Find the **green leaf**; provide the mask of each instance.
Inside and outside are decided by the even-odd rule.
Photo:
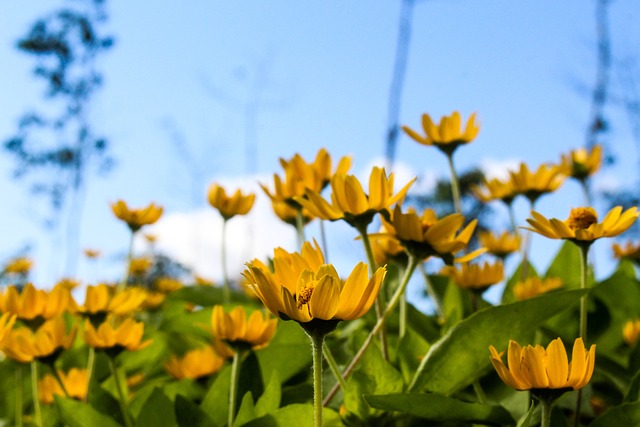
[[[193,402],[180,395],[177,395],[175,401],[175,411],[177,422],[180,427],[209,427],[213,425],[213,423],[209,417]]]
[[[526,414],[519,420],[518,419],[517,427],[530,427],[533,415],[534,413],[535,405],[532,401],[530,408]]]
[[[60,415],[60,417],[64,424],[70,427],[84,427],[88,426],[97,427],[123,427],[111,418],[97,411],[90,406],[81,402],[71,399],[55,396],[55,403]]]
[[[369,395],[363,396],[370,406],[387,411],[396,411],[433,421],[443,422],[460,421],[504,425],[515,423],[508,411],[499,406],[491,406],[482,404],[465,402],[438,394],[401,394]]]
[[[576,245],[569,241],[564,241],[553,260],[544,277],[547,278],[558,278],[562,280],[563,284],[563,289],[567,290],[580,288],[581,284],[581,257],[580,250]]]
[[[257,417],[262,416],[279,408],[281,400],[281,384],[278,373],[279,372],[275,371],[271,374],[271,378],[264,392],[255,405],[255,412]]]
[[[624,403],[636,402],[640,401],[640,371],[637,371],[633,377],[627,393],[624,398]]]
[[[238,427],[256,418],[256,414],[254,400],[251,392],[246,392],[243,397],[242,401],[235,418],[233,426]]]
[[[309,404],[293,404],[285,407],[281,408],[276,411],[262,417],[253,420],[243,426],[244,427],[314,427],[314,416],[313,405]],[[323,408],[323,427],[342,427],[343,425],[338,414],[329,408]]]
[[[413,322],[408,322],[408,325],[405,334],[398,345],[397,356],[397,363],[404,379],[408,383],[419,366],[421,358],[427,353],[430,347],[429,343],[421,336],[413,331]]]
[[[150,426],[159,427],[177,427],[178,425],[175,417],[174,406],[170,400],[165,395],[160,388],[155,388],[145,403],[136,420],[136,427],[146,427]]]
[[[281,381],[285,382],[304,369],[309,369],[311,362],[311,345],[308,337],[297,323],[293,321],[279,321],[276,333],[270,344],[265,348],[255,351],[260,367],[263,384],[267,384],[270,378],[272,372],[278,371]]]
[[[202,402],[200,407],[215,425],[222,425],[226,423],[228,415],[228,407],[229,391],[231,372],[230,366],[225,366],[218,374]]]
[[[212,306],[218,304],[223,304],[223,290],[221,287],[205,286],[186,286],[171,294],[171,298],[188,302],[205,307]],[[239,292],[232,292],[231,296],[232,302],[246,302],[251,300],[243,293]]]
[[[594,420],[589,426],[594,427],[629,426],[635,426],[640,425],[640,402],[634,402],[632,403],[624,403],[618,406],[612,408]]]
[[[433,344],[422,362],[421,368],[414,378],[413,391],[426,390],[448,395],[468,385],[488,369],[490,363],[488,346],[493,344],[498,350],[505,349],[510,338],[522,343],[530,342],[538,325],[548,318],[570,307],[578,302],[581,296],[587,294],[585,289],[559,292],[505,305],[483,309],[468,317],[448,331],[440,340]]]

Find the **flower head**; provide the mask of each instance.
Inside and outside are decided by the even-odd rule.
[[[24,257],[18,257],[11,260],[5,265],[4,269],[4,273],[7,274],[25,275],[29,273],[33,266],[33,262],[30,258]]]
[[[0,316],[0,347],[1,347],[5,339],[10,333],[15,323],[16,317],[14,314],[9,313],[5,313]]]
[[[83,252],[86,258],[91,259],[91,260],[98,259],[102,254],[100,250],[89,248],[87,248],[83,250]]]
[[[87,344],[97,350],[104,351],[112,356],[115,356],[124,350],[135,351],[143,349],[151,343],[152,340],[142,341],[144,330],[144,323],[134,321],[130,317],[115,326],[108,320],[102,323],[97,329],[87,320],[85,322],[85,333],[84,337]]]
[[[563,221],[555,218],[549,219],[534,211],[530,212],[533,218],[527,219],[532,228],[524,228],[533,231],[552,239],[566,239],[580,245],[588,245],[597,239],[604,237],[614,237],[624,232],[635,222],[639,215],[637,207],[630,208],[622,213],[622,207],[618,206],[609,211],[601,223],[598,222],[597,212],[592,207],[581,207],[572,209],[569,218]]]
[[[519,250],[521,242],[519,236],[508,232],[504,232],[499,235],[489,232],[479,232],[478,237],[480,244],[487,249],[488,252],[501,259],[505,259],[509,255]]]
[[[563,284],[561,279],[557,278],[549,278],[543,279],[536,277],[529,277],[523,281],[516,283],[513,288],[513,292],[517,300],[525,300],[551,291],[552,290],[560,288]]]
[[[521,163],[518,172],[510,171],[511,181],[511,185],[517,193],[525,195],[533,204],[541,195],[553,192],[559,188],[566,178],[562,166],[548,165],[541,165],[535,172],[531,172],[525,163]]]
[[[121,200],[119,200],[111,205],[112,210],[116,217],[126,223],[132,232],[135,232],[144,226],[155,223],[161,216],[163,212],[163,208],[151,202],[147,207],[137,209],[129,208],[125,202]]]
[[[561,165],[565,170],[565,174],[580,181],[584,181],[589,177],[595,174],[601,167],[603,154],[601,145],[594,145],[589,153],[585,147],[568,152],[568,154],[562,155]]]
[[[635,262],[636,263],[640,263],[640,243],[635,244],[631,241],[627,241],[624,245],[625,246],[615,243],[612,245],[613,254],[616,259],[621,259],[625,258]]]
[[[0,299],[0,310],[6,313],[14,313],[18,318],[34,327],[40,326],[44,320],[53,318],[65,312],[69,306],[71,299],[70,291],[62,286],[56,286],[49,292],[42,290],[36,289],[32,284],[28,283],[20,294],[15,286],[8,286],[4,293]]]
[[[394,173],[387,176],[385,170],[374,166],[369,179],[369,194],[365,193],[360,182],[354,175],[336,174],[331,178],[331,203],[327,202],[319,193],[309,190],[305,193],[307,198],[296,198],[296,200],[313,215],[325,220],[337,221],[341,219],[357,228],[363,228],[371,222],[376,214],[390,208],[393,205],[403,201],[409,188],[415,179],[406,184],[397,194],[393,195],[394,179]]]
[[[143,276],[148,273],[151,268],[153,264],[153,259],[147,256],[144,256],[131,259],[129,265],[129,274],[134,277],[139,277]]]
[[[285,202],[274,200],[272,200],[272,208],[275,214],[284,222],[297,228],[298,214],[299,210],[301,209],[303,226],[312,221],[314,217],[308,210],[304,208],[294,208]]]
[[[222,217],[227,220],[237,215],[245,215],[250,211],[254,204],[255,200],[255,194],[242,195],[244,194],[238,188],[233,195],[228,195],[223,187],[215,183],[214,183],[209,187],[208,194],[208,200],[210,205],[219,211]]]
[[[237,306],[230,313],[226,313],[221,305],[217,305],[213,307],[212,318],[212,328],[214,336],[231,347],[243,349],[251,348],[256,349],[266,346],[273,336],[275,332],[277,324],[277,319],[264,314],[257,310],[253,311],[248,319],[243,306]]]
[[[118,293],[113,287],[103,284],[95,286],[87,286],[86,291],[86,295],[84,304],[76,307],[76,311],[82,315],[92,319],[98,319],[101,324],[109,313],[118,316],[124,316],[129,315],[140,308],[146,297],[145,291],[141,288],[129,287]]]
[[[484,203],[490,202],[494,200],[500,200],[507,205],[510,205],[513,201],[521,192],[513,186],[515,185],[510,180],[504,181],[497,179],[488,180],[483,178],[483,182],[482,186],[476,185],[472,185],[471,189],[473,193],[478,199]]]
[[[82,400],[86,397],[88,382],[88,374],[86,369],[71,368],[67,373],[58,369],[58,375],[70,397],[78,400]],[[64,398],[65,394],[57,379],[52,374],[47,374],[39,381],[38,386],[39,399],[46,404],[50,404],[54,403],[54,394]]]
[[[640,334],[640,319],[636,320],[630,320],[627,322],[625,324],[622,332],[624,341],[628,346],[633,347],[636,343]]]
[[[3,350],[8,357],[19,362],[26,363],[36,359],[51,364],[56,360],[63,350],[70,348],[75,339],[77,329],[74,325],[68,332],[64,317],[60,316],[46,322],[33,333],[28,327],[22,327],[12,330],[5,341]]]
[[[422,114],[422,128],[426,135],[421,135],[405,125],[401,128],[414,140],[424,145],[431,145],[435,146],[448,155],[452,154],[460,145],[466,144],[474,140],[479,132],[480,127],[476,122],[476,113],[471,114],[463,130],[462,125],[462,120],[459,112],[455,111],[451,116],[445,116],[441,118],[440,123],[436,125],[428,114]]]
[[[504,277],[504,268],[502,262],[499,261],[492,264],[486,262],[482,264],[477,264],[465,263],[461,264],[457,267],[448,266],[443,269],[444,274],[450,276],[459,287],[466,289],[476,290],[482,292],[492,285],[499,283]]]
[[[172,356],[164,365],[165,370],[172,376],[177,379],[190,379],[194,380],[203,377],[207,377],[220,370],[224,363],[224,358],[218,355],[211,346],[204,346],[189,351],[180,357],[176,356]]]
[[[596,345],[592,345],[587,353],[582,338],[577,338],[574,343],[571,363],[569,363],[566,351],[562,342],[559,338],[550,342],[546,349],[539,345],[522,347],[512,339],[509,343],[508,354],[508,369],[501,360],[501,355],[493,346],[489,347],[491,354],[491,361],[498,374],[505,384],[517,390],[564,389],[579,389],[585,386],[591,378],[594,369]]]
[[[289,253],[278,247],[274,254],[274,269],[272,273],[259,259],[249,262],[243,275],[246,279],[246,284],[273,314],[285,320],[292,319],[302,324],[317,320],[337,322],[341,320],[353,320],[366,314],[374,302],[386,272],[384,267],[378,268],[372,277],[368,277],[368,266],[362,262],[358,264],[345,281],[341,280],[332,264],[324,264],[324,257],[318,245],[312,246],[309,242],[305,242],[300,253]]]
[[[168,277],[160,277],[154,281],[154,289],[159,292],[166,294],[174,292],[184,287],[184,284],[179,280],[174,278]]]

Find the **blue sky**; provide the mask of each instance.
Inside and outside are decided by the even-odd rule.
[[[107,30],[116,37],[115,47],[99,62],[106,81],[90,108],[94,126],[110,138],[118,164],[107,179],[91,176],[82,233],[82,247],[96,247],[115,257],[126,247],[127,230],[113,218],[107,203],[122,198],[139,207],[153,200],[165,206],[168,218],[162,232],[179,240],[194,215],[201,215],[204,222],[217,220],[206,204],[205,190],[213,180],[255,188],[255,182],[279,171],[278,158],[300,153],[309,159],[323,146],[335,156],[353,155],[355,172],[362,176],[383,153],[388,93],[396,40],[400,1],[201,1],[177,2],[158,0],[151,7],[145,2],[109,2]],[[595,71],[594,1],[427,0],[416,2],[412,40],[400,122],[416,128],[424,111],[437,118],[458,109],[466,117],[475,110],[483,126],[476,141],[455,153],[460,171],[480,164],[498,170],[502,164],[524,159],[531,165],[557,160],[562,152],[582,145],[589,108],[588,100],[576,93],[570,82],[592,83]],[[0,5],[0,57],[4,78],[0,80],[0,137],[5,138],[14,131],[18,117],[30,106],[38,105],[43,86],[30,75],[34,60],[16,51],[15,42],[39,16],[65,2],[36,0]],[[34,244],[38,279],[46,286],[59,273],[55,243],[33,218],[39,206],[29,199],[25,186],[10,179],[11,164],[5,154],[0,157],[0,187],[3,193],[0,260],[10,256],[27,242]],[[638,53],[640,12],[635,0],[616,0],[610,7],[615,57]],[[443,155],[413,142],[403,135],[396,156],[403,169],[427,182],[447,173]],[[636,156],[624,114],[611,107],[613,126],[610,136],[620,163],[597,180],[603,185],[616,185],[634,165]],[[256,175],[248,177],[243,145],[246,121],[243,112],[251,95],[260,95],[256,126]],[[578,185],[569,182],[555,195],[542,199],[537,208],[546,215],[565,218],[570,208],[581,204]],[[344,228],[332,223],[336,239],[332,253],[344,254],[345,265],[362,256]],[[254,220],[253,233],[261,226],[285,246],[293,244],[293,234]],[[187,142],[192,161],[185,161],[177,154],[170,132],[178,133]],[[534,259],[543,266],[549,262],[547,246],[533,242]],[[96,281],[96,272],[81,264],[79,274]],[[523,200],[516,205],[521,222],[527,213]],[[184,243],[167,237],[166,247],[176,249]],[[609,244],[601,241],[599,249],[607,259]],[[265,79],[254,91],[257,75]],[[206,271],[215,276],[218,270],[210,265]],[[243,249],[234,262],[241,266]],[[248,228],[238,222],[237,234]],[[272,244],[267,238],[260,251]]]

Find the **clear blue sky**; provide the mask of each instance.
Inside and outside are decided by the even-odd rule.
[[[99,63],[106,82],[92,104],[91,117],[95,127],[109,137],[118,165],[106,179],[91,176],[86,215],[82,224],[82,247],[97,247],[112,255],[126,246],[127,230],[113,219],[107,203],[122,198],[138,206],[153,200],[165,206],[167,214],[184,214],[206,206],[204,192],[211,181],[239,179],[246,171],[243,143],[246,120],[243,111],[259,73],[264,79],[256,128],[258,175],[266,176],[279,171],[278,157],[299,153],[308,158],[324,146],[336,157],[351,153],[358,174],[383,154],[388,92],[394,55],[400,1],[195,1],[179,3],[163,0],[152,2],[109,2],[107,30],[116,37],[115,47]],[[595,71],[595,40],[594,1],[580,0],[482,0],[424,0],[416,3],[412,41],[401,115],[401,123],[417,127],[423,111],[438,117],[458,109],[465,117],[476,110],[483,126],[478,140],[456,153],[460,171],[481,163],[525,160],[532,165],[557,160],[560,153],[582,145],[589,101],[575,92],[570,82],[592,83]],[[0,7],[0,62],[4,78],[0,79],[0,139],[13,133],[18,117],[31,106],[38,105],[44,86],[30,75],[34,59],[18,52],[14,45],[36,18],[65,2],[37,1],[3,3]],[[33,218],[38,207],[28,195],[25,186],[10,179],[11,164],[5,154],[0,157],[0,187],[3,193],[0,260],[6,259],[27,242],[33,242],[40,281],[49,282],[56,273],[55,247]],[[640,11],[635,0],[616,0],[610,7],[615,57],[640,53]],[[401,137],[396,158],[421,177],[445,175],[447,169],[442,154]],[[603,181],[615,182],[633,167],[636,158],[625,116],[612,107],[613,128],[610,137],[620,162],[618,171],[609,171]],[[581,204],[577,185],[569,183],[555,196],[542,199],[538,209],[546,215],[565,217],[570,207]],[[169,129],[179,132],[188,144],[193,161],[185,162],[176,154]],[[543,266],[549,262],[546,251],[534,242],[534,257]],[[516,206],[521,219],[527,214],[524,201]],[[602,251],[608,256],[608,243],[601,242]]]

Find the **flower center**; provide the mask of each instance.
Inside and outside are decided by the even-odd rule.
[[[592,224],[596,224],[598,221],[597,215],[594,209],[589,207],[581,207],[579,208],[575,208],[571,210],[570,215],[567,221],[567,225],[573,230],[580,229],[588,229]]]
[[[297,296],[296,301],[297,299],[297,309],[301,309],[303,305],[308,304],[309,301],[313,292],[314,287],[312,286],[306,285],[300,292]]]

